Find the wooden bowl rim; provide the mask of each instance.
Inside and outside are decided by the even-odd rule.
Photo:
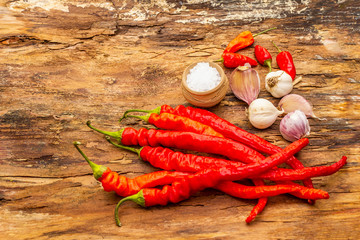
[[[182,78],[182,84],[185,89],[192,94],[199,95],[207,95],[212,93],[215,92],[221,88],[225,81],[226,76],[224,70],[217,64],[213,62],[209,61],[199,61],[191,64],[184,70]],[[187,86],[186,79],[187,81],[187,76],[189,72],[192,68],[198,64],[199,63],[209,63],[210,66],[216,68],[220,75],[221,79],[220,83],[214,88],[206,91],[198,92],[200,91],[195,91],[191,89]]]

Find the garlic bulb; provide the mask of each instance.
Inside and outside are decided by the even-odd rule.
[[[229,80],[229,84],[232,91],[237,98],[246,102],[248,105],[257,98],[260,91],[260,79],[258,74],[256,70],[252,69],[250,65],[248,63],[244,65],[246,66],[237,67],[232,73]]]
[[[278,116],[284,112],[284,110],[280,111],[269,101],[265,99],[260,98],[253,101],[250,105],[247,111],[248,117],[251,124],[255,127],[259,129],[264,129],[271,126],[276,120]]]
[[[303,97],[301,95],[295,94],[289,94],[281,99],[278,105],[278,107],[284,109],[285,113],[294,112],[292,111],[298,110],[302,111],[307,117],[310,117],[315,118],[321,120],[327,120],[325,119],[321,119],[316,116],[313,112],[313,108],[312,104]]]
[[[277,71],[268,73],[265,78],[265,87],[268,92],[271,93],[272,96],[276,98],[280,98],[288,94],[292,91],[293,87],[293,81],[290,75],[287,73],[281,70]]]
[[[293,142],[310,134],[310,126],[308,120],[306,116],[302,111],[298,110],[295,111],[290,113],[289,113],[281,120],[280,125],[280,132],[283,137],[287,140]]]

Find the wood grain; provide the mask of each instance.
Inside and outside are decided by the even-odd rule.
[[[68,0],[58,1],[20,0],[10,1],[0,0],[0,230],[4,239],[176,239],[359,239],[360,195],[359,158],[360,120],[360,69],[359,2],[355,0],[331,1],[264,1],[213,1],[207,0],[169,1]],[[125,126],[139,127],[148,126],[138,120],[128,119],[120,124],[117,119],[129,108],[151,109],[163,104],[174,106],[181,104],[189,105],[181,94],[180,85],[182,72],[191,62],[218,59],[227,43],[241,31],[250,30],[255,33],[271,27],[279,28],[256,38],[256,43],[266,47],[275,59],[276,51],[271,42],[275,41],[281,49],[291,51],[299,74],[303,79],[292,92],[303,96],[313,103],[315,114],[327,121],[310,119],[311,131],[310,144],[296,156],[307,166],[329,165],[344,155],[348,156],[348,164],[335,175],[314,179],[314,186],[329,192],[331,199],[318,201],[312,206],[287,194],[270,198],[267,208],[248,226],[244,221],[256,201],[236,199],[210,189],[198,193],[186,201],[164,207],[141,208],[130,203],[124,204],[120,212],[123,228],[116,227],[113,218],[114,205],[121,199],[114,194],[105,192],[92,176],[91,170],[71,144],[75,139],[83,143],[83,149],[91,159],[129,177],[133,177],[157,170],[137,159],[137,155],[111,147],[101,135],[90,130],[85,124],[88,119],[101,128],[115,131]],[[288,145],[278,132],[279,120],[267,130],[257,130],[250,125],[245,115],[246,104],[235,97],[229,89],[224,101],[209,110],[250,132],[254,133],[281,147]],[[279,102],[266,92],[262,81],[260,97],[270,99],[275,105]],[[268,69],[259,66],[255,68],[263,79]],[[252,46],[241,51],[245,55],[254,57]],[[232,70],[224,69],[229,77]],[[273,67],[278,68],[274,60]]]

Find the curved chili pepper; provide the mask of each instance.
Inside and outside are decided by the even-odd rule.
[[[266,197],[263,197],[259,198],[257,203],[252,209],[249,215],[246,219],[246,223],[249,223],[254,220],[256,216],[260,214],[265,208],[266,204],[267,206],[268,198]],[[252,180],[255,185],[260,187],[265,186],[265,182],[263,180],[259,179],[254,179]]]
[[[141,160],[149,162],[152,166],[166,170],[173,170],[191,172],[201,171],[202,169],[219,168],[223,167],[228,168],[237,168],[245,165],[240,162],[234,162],[228,160],[191,154],[186,154],[179,152],[175,152],[167,148],[145,146],[139,149],[137,149],[117,144],[116,144],[107,138],[109,142],[117,147],[122,148],[137,153]],[[256,177],[257,178],[266,179],[274,181],[297,180],[301,180],[312,177],[323,176],[332,174],[338,171],[346,162],[346,157],[343,157],[340,161],[330,166],[313,167],[294,170],[290,169],[272,169]],[[253,209],[246,221],[248,223],[252,221],[263,209],[266,204],[267,200],[265,195]],[[302,198],[308,195],[294,191],[289,192],[297,197]],[[231,190],[231,182],[227,182],[222,184],[220,189],[216,186],[215,188],[220,190],[225,190],[228,183]],[[225,192],[232,196],[237,197],[236,191],[232,194],[228,191]],[[245,190],[239,185],[237,192],[241,192]],[[256,185],[260,187],[264,187],[262,183],[256,182]],[[315,199],[311,197],[307,199]]]
[[[101,131],[91,126],[90,122],[88,120],[87,125],[94,130],[109,136],[112,136],[120,140],[125,145],[139,145],[143,146],[147,145],[156,146],[160,145],[182,149],[219,154],[234,158],[235,160],[249,162],[247,163],[257,162],[265,157],[252,149],[245,146],[240,143],[231,140],[213,136],[209,136],[190,132],[173,132],[157,130],[152,130],[140,129],[139,132],[131,128],[126,128],[116,132]],[[256,216],[258,214],[264,209],[267,202],[267,198],[261,198],[252,212],[252,216]],[[253,180],[255,185],[264,185],[263,180],[257,179]]]
[[[274,47],[275,46],[279,53],[276,58],[277,63],[280,69],[284,71],[290,75],[294,81],[296,74],[296,70],[291,53],[287,51],[282,51],[273,43]]]
[[[145,112],[158,113],[158,114],[166,112],[181,116],[187,117],[194,120],[202,123],[211,127],[216,131],[220,133],[226,137],[242,143],[256,150],[266,154],[273,154],[276,152],[281,151],[281,148],[277,146],[254,134],[252,134],[238,127],[226,120],[222,118],[211,112],[204,109],[190,107],[185,107],[181,104],[174,109],[168,105],[163,105],[159,107],[152,110],[131,109],[126,111],[123,116],[120,120],[127,116],[128,112]],[[304,167],[302,163],[297,159],[295,157],[291,157],[287,162],[288,165],[294,169],[299,169]],[[313,185],[311,179],[305,179],[303,182],[306,187],[313,188]],[[310,203],[314,203],[311,200]]]
[[[107,137],[106,139],[112,144],[118,147],[137,153],[140,159],[149,162],[152,166],[157,167],[163,169],[173,170],[178,169],[183,169],[183,171],[191,172],[195,172],[214,167],[214,165],[209,162],[218,160],[215,158],[199,156],[191,154],[186,155],[180,152],[175,152],[167,148],[158,147],[154,148],[149,146],[145,146],[139,149],[132,148],[127,146],[115,144]],[[267,197],[261,197],[258,201],[257,206],[256,204],[249,215],[253,217],[251,219],[247,219],[247,223],[254,219],[256,215],[260,214],[265,207],[267,203]],[[263,180],[257,179],[252,180],[256,186],[261,186],[265,185]],[[226,167],[226,164],[222,166],[220,162],[224,162],[227,160],[219,160],[218,165],[219,167]],[[243,166],[245,165],[239,162],[239,166]]]
[[[257,66],[257,61],[247,56],[236,53],[229,52],[225,52],[222,54],[222,58],[213,62],[223,62],[224,66],[228,68],[235,68],[240,66],[244,66],[247,62],[248,63],[252,66]]]
[[[267,202],[267,198],[260,198],[258,204],[254,207],[249,216],[246,220],[247,223],[251,222],[255,217],[257,215],[264,209]],[[214,160],[216,161],[217,160],[213,158],[209,158],[193,155],[187,155],[189,159],[184,158],[186,159],[182,162],[186,162],[186,165],[183,170],[189,170],[189,168],[192,164],[193,160],[194,162],[199,160],[203,162],[207,162],[208,163]],[[160,153],[162,156],[168,159],[172,159],[171,158],[179,160],[182,156],[187,156],[179,152],[172,154],[170,149],[164,149],[164,151]],[[139,151],[138,153],[141,159],[145,160],[146,159],[150,160],[151,159],[156,162],[156,161],[160,159],[159,154],[157,154],[153,152],[151,154],[143,156],[145,155],[141,154],[145,151]],[[255,185],[260,186],[265,185],[263,181],[258,179],[254,179],[253,182],[254,180]],[[153,166],[163,168],[163,163],[159,163],[159,164],[154,163]],[[201,164],[203,165],[196,170],[199,170],[204,169],[204,164]],[[141,149],[144,150],[144,148],[149,149],[149,147],[145,147]],[[175,165],[173,169],[178,169]],[[126,149],[131,150],[130,148],[126,148]],[[162,148],[158,148],[156,149],[160,149]],[[219,165],[221,166],[221,162]],[[146,149],[145,152],[147,151]]]
[[[159,128],[163,128],[167,129],[196,132],[202,134],[223,137],[221,134],[215,131],[210,127],[196,121],[180,116],[167,113],[159,114],[150,114],[151,115],[141,116],[136,116],[128,115],[128,117],[136,117],[140,119],[144,120],[154,125]],[[251,212],[252,219],[262,211],[265,207],[267,203],[267,198],[260,198],[257,204]],[[255,185],[260,186],[265,185],[264,180],[255,179],[253,181]]]
[[[150,113],[144,116],[132,115],[128,115],[128,117],[132,117],[140,119],[145,121],[161,129],[181,131],[196,132],[201,134],[215,136],[219,137],[223,137],[223,135],[217,132],[209,126],[185,117],[180,116],[169,113],[155,114],[157,113]]]
[[[227,171],[234,172],[242,171],[246,170],[248,172],[243,174],[249,174],[255,176],[251,173],[255,167],[257,171],[263,168],[267,168],[267,165],[271,164],[274,166],[281,164],[277,161],[284,162],[290,157],[299,151],[309,143],[309,140],[306,138],[302,138],[292,143],[281,151],[274,154],[267,158],[263,157],[257,161],[249,162],[249,164],[244,164],[243,166],[233,167],[229,168],[221,167],[221,169],[226,169]],[[158,145],[158,143],[163,142],[162,137],[163,131],[157,131],[152,129],[148,130],[143,129],[145,130],[142,132],[147,134],[141,134],[141,131],[139,131],[139,136],[142,136],[147,142],[136,144],[137,145],[147,146],[150,145]],[[219,153],[218,150],[207,150],[207,152],[215,153]],[[125,137],[124,132],[121,141],[124,142]],[[170,145],[174,143],[170,143],[164,142],[166,143],[161,145]],[[179,148],[179,145],[172,145],[176,147],[174,148]],[[211,169],[219,169],[217,166]],[[189,148],[189,150],[197,150],[195,149]],[[182,146],[189,146],[185,145],[179,144]],[[165,134],[165,136],[170,136],[167,134]],[[221,137],[217,140],[222,139]],[[183,134],[179,136],[184,136]],[[170,132],[165,132],[166,133]]]
[[[78,146],[81,143],[77,142],[73,142],[75,147],[89,164],[93,171],[94,176],[98,181],[102,183],[104,190],[108,192],[115,191],[117,195],[125,197],[136,193],[143,188],[148,187],[154,187],[173,183],[173,182],[191,174],[191,173],[163,171],[152,172],[152,173],[142,175],[132,179],[120,175],[116,172],[111,171],[110,168],[100,165],[94,163],[88,159],[88,158]]]
[[[342,158],[337,162],[336,162],[329,166],[309,167],[304,168],[300,169],[281,169],[271,170],[259,176],[259,178],[276,181],[285,181],[302,180],[311,178],[315,177],[331,175],[340,170],[346,163],[347,158],[346,156],[342,156]]]
[[[204,169],[221,168],[236,169],[245,166],[245,163],[231,161],[224,159],[217,158],[206,156],[201,156],[193,154],[187,154],[180,152],[176,152],[168,148],[144,146],[139,149],[117,144],[113,142],[107,136],[106,140],[116,147],[137,153],[140,159],[149,163],[153,166],[165,170],[172,170],[184,172],[197,172]],[[329,175],[333,174],[343,167],[346,163],[347,157],[343,156],[339,161],[329,166],[309,167],[293,170],[295,169],[286,169],[282,168],[272,169],[255,177],[258,179],[264,179],[274,181],[286,181],[303,180],[303,179]]]
[[[230,52],[232,53],[236,52],[241,49],[245,48],[253,44],[254,42],[254,37],[255,37],[262,34],[272,30],[276,29],[276,27],[268,29],[253,35],[250,31],[246,31],[242,32],[239,34],[232,40],[229,43],[225,49],[224,52]]]
[[[108,168],[104,166],[96,164],[89,160],[88,158],[78,146],[80,142],[73,142],[76,148],[90,165],[93,171],[95,179],[101,182],[105,191],[109,192],[112,191],[116,191],[118,195],[125,197],[136,193],[143,188],[146,188],[170,184],[175,181],[180,179],[185,176],[189,176],[190,173],[179,172],[161,171],[154,172],[149,174],[145,174],[132,179],[120,176],[115,172],[113,172]],[[247,199],[254,199],[266,196],[273,196],[294,191],[303,192],[303,195],[307,194],[302,188],[296,189],[287,185],[265,186],[253,187],[226,181],[215,187],[220,190],[224,190],[224,192],[232,196]],[[314,191],[314,195],[310,196],[311,197],[319,198],[319,195],[316,195],[317,191]],[[117,145],[112,142],[110,141],[112,144]],[[119,187],[120,183],[122,187]]]
[[[329,194],[325,191],[318,189],[312,188],[308,188],[297,184],[291,185],[283,184],[260,186],[248,186],[244,185],[234,182],[229,181],[225,181],[219,183],[215,188],[231,196],[240,198],[245,199],[256,199],[260,197],[270,197],[286,193],[298,192],[300,198],[305,199],[314,199],[312,200],[321,199],[325,199],[329,198]]]
[[[215,154],[226,156],[233,160],[241,161],[247,163],[257,162],[265,158],[265,157],[256,151],[238,142],[229,139],[189,132],[171,131],[148,129],[142,128],[138,130],[128,127],[115,132],[102,131],[93,127],[89,121],[87,125],[94,130],[103,134],[116,138],[123,144],[129,146],[133,145],[148,146],[154,146],[152,147],[160,146],[173,147],[179,149],[190,150]]]
[[[275,166],[280,164],[286,160],[290,156],[299,151],[309,143],[308,139],[303,138],[287,146],[284,150],[273,155],[257,163],[252,163],[236,169],[229,169],[225,168],[215,169],[206,169],[189,176],[185,176],[178,181],[173,182],[171,186],[166,185],[162,189],[152,188],[144,188],[137,194],[124,198],[117,204],[115,212],[117,225],[121,226],[117,215],[119,206],[125,201],[131,200],[143,206],[147,207],[157,205],[166,205],[170,202],[175,203],[188,199],[191,195],[206,188],[214,187],[221,181],[233,181],[255,176],[270,169]]]
[[[254,49],[255,56],[258,61],[261,65],[265,65],[269,67],[269,72],[271,72],[272,68],[272,57],[270,53],[269,53],[267,49],[259,45],[256,45]]]

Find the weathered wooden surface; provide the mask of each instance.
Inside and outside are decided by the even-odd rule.
[[[275,1],[271,0],[245,1],[209,1],[205,0],[173,1],[123,1],[111,0],[83,1],[79,0],[47,1],[32,0],[12,1],[0,0],[0,195],[0,232],[3,239],[141,239],[145,238],[162,239],[170,238],[179,239],[359,239],[360,197],[359,155],[360,97],[359,58],[360,5],[357,0],[329,1]],[[348,156],[348,164],[335,175],[314,179],[314,186],[330,192],[330,199],[318,201],[313,207],[302,200],[286,195],[271,198],[264,212],[249,226],[243,222],[256,201],[236,199],[211,189],[198,193],[189,200],[163,207],[142,208],[128,202],[121,209],[122,228],[115,227],[113,216],[114,207],[120,198],[112,193],[106,193],[92,176],[90,168],[72,146],[74,140],[82,141],[83,149],[91,159],[129,177],[156,170],[138,159],[135,154],[116,149],[108,144],[103,137],[87,128],[85,122],[90,119],[97,126],[115,131],[123,126],[142,127],[141,121],[128,120],[119,125],[118,119],[124,111],[130,108],[151,109],[163,104],[176,105],[187,104],[180,91],[181,73],[193,61],[218,59],[227,43],[242,30],[257,31],[278,26],[277,30],[256,38],[256,43],[267,47],[275,57],[276,52],[270,41],[276,41],[280,48],[293,52],[298,74],[304,80],[293,90],[313,102],[315,113],[328,121],[310,120],[311,128],[310,145],[297,156],[307,166],[329,165],[344,155]],[[279,120],[270,128],[260,131],[251,127],[244,114],[246,104],[236,99],[229,91],[224,100],[210,110],[233,123],[282,147],[288,144],[281,137],[278,130]],[[277,103],[265,90],[263,83],[260,96]],[[241,52],[253,57],[253,46]],[[262,77],[266,74],[267,68],[256,67]]]

